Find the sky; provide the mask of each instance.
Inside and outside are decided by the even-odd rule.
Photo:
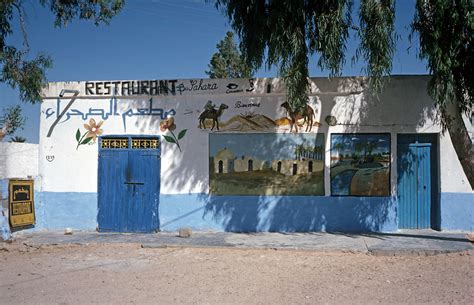
[[[338,143],[342,143],[343,147],[339,150],[335,149],[331,149],[331,154],[334,156],[338,156],[339,154],[350,155],[357,151],[356,146],[361,143],[365,144],[368,143],[376,143],[376,146],[372,150],[373,154],[384,153],[390,151],[390,134],[358,134],[357,136],[353,135],[341,134],[331,134],[331,147],[335,147]]]
[[[54,18],[50,11],[40,6],[36,0],[25,0],[26,24],[28,39],[32,54],[42,52],[51,55],[54,61],[53,67],[47,71],[48,81],[122,80],[149,79],[180,79],[207,78],[206,72],[212,54],[216,52],[216,44],[225,37],[225,33],[232,30],[227,18],[211,4],[201,0],[128,0],[119,15],[113,18],[110,25],[101,25],[97,27],[91,22],[75,20],[65,28],[55,28],[53,24]],[[409,26],[413,18],[415,0],[397,0],[396,30],[399,37],[393,63],[392,74],[427,74],[426,65],[416,57],[418,46],[408,40]],[[22,103],[19,99],[17,91],[0,83],[0,109],[13,105],[21,104],[27,119],[24,129],[14,134],[24,137],[31,143],[38,143],[40,108],[39,104],[33,105]],[[355,38],[351,37],[347,48],[346,63],[342,72],[343,76],[363,75],[363,62],[351,65],[351,59],[357,47]],[[7,42],[20,47],[22,43],[22,37],[18,22],[14,19],[14,34],[8,37]],[[310,59],[310,76],[328,76],[328,72],[316,68],[317,57]],[[254,76],[259,77],[277,77],[276,68],[268,70],[261,68]],[[354,7],[358,7],[357,0]]]

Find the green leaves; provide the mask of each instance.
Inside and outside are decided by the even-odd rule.
[[[474,189],[474,176],[473,167],[474,153],[472,149],[472,141],[462,117],[462,112],[470,118],[474,103],[474,47],[474,2],[470,0],[435,0],[427,1],[417,0],[415,17],[412,27],[412,38],[416,33],[420,42],[419,58],[426,60],[431,76],[428,86],[428,92],[435,101],[441,115],[441,123],[444,130],[448,129],[459,160],[470,183]]]
[[[307,102],[307,96],[309,85],[308,79],[309,75],[308,64],[310,55],[317,54],[321,56],[318,62],[318,67],[330,69],[332,75],[338,75],[344,62],[344,53],[351,23],[350,13],[352,0],[293,1],[289,0],[251,1],[225,0],[216,1],[217,6],[224,9],[234,29],[239,35],[241,41],[240,46],[243,56],[248,64],[255,70],[265,64],[267,68],[277,64],[284,79],[288,94],[286,100],[294,110],[304,109]]]
[[[426,60],[429,69],[432,75],[429,85],[429,92],[437,104],[443,114],[449,103],[453,102],[461,112],[470,112],[473,106],[474,94],[474,53],[473,49],[474,39],[474,3],[470,0],[435,0],[427,2],[418,0],[416,4],[416,13],[411,32],[419,34],[420,44],[419,58]],[[442,121],[444,128],[448,122],[442,116]]]
[[[19,88],[20,99],[25,102],[37,103],[41,101],[41,91],[47,83],[46,74],[46,70],[52,67],[52,59],[46,54],[41,54],[34,55],[30,54],[25,23],[25,9],[29,9],[25,1],[17,0],[0,0],[0,83],[4,83],[8,86],[14,89]],[[66,25],[76,18],[87,20],[91,20],[97,25],[101,23],[107,23],[120,11],[124,4],[124,0],[103,0],[97,1],[89,0],[59,1],[39,0],[41,5],[48,8],[55,16],[55,25],[58,26]],[[17,42],[17,46],[7,44],[7,40],[8,36],[14,34],[13,29],[21,29],[23,38],[23,42]],[[20,45],[24,45],[25,49],[20,49]],[[11,24],[14,22],[18,22],[18,24]]]
[[[33,103],[41,101],[41,89],[47,84],[45,70],[53,65],[50,58],[43,54],[39,54],[34,60],[26,60],[25,52],[19,51],[15,48],[7,45],[3,50],[0,50],[0,64],[2,64],[0,75],[2,75],[0,82],[4,82],[9,86],[13,88],[19,87],[21,101],[31,102]]]
[[[54,1],[40,0],[41,5],[48,6],[51,11],[55,16],[55,26],[64,26],[71,22],[75,18],[86,20],[92,20],[97,26],[101,23],[108,24],[112,18],[119,12],[124,5],[125,1],[123,0],[102,0],[98,1],[86,0],[64,1]]]
[[[21,107],[18,104],[17,106],[13,106],[3,109],[3,113],[0,116],[0,129],[4,129],[5,133],[3,136],[15,133],[16,129],[22,129],[26,120],[23,116]]]
[[[381,92],[383,85],[383,81],[382,77],[390,74],[392,66],[393,55],[395,51],[395,46],[396,38],[394,26],[395,18],[395,0],[362,0],[359,11],[359,16],[360,30],[358,33],[360,40],[360,45],[356,52],[356,59],[361,57],[367,62],[366,73],[371,77],[370,82],[371,87],[375,93]]]
[[[173,137],[165,135],[163,135],[163,136],[167,142],[176,144],[177,143]]]
[[[80,145],[85,145],[91,142],[94,138],[92,135],[90,135],[88,131],[85,131],[84,134],[81,135],[81,134],[79,127],[76,132],[75,137],[77,142],[76,151]]]
[[[380,91],[382,87],[382,76],[390,73],[396,38],[394,29],[395,11],[394,0],[360,0],[359,18],[360,28],[354,24],[351,17],[353,0],[313,0],[305,1],[283,0],[256,1],[216,0],[217,7],[223,8],[230,21],[233,28],[239,35],[242,54],[254,70],[260,68],[264,63],[268,68],[274,65],[278,66],[281,74],[284,78],[287,91],[287,101],[294,110],[303,109],[307,101],[309,69],[308,70],[309,56],[316,55],[318,68],[329,70],[331,76],[339,75],[345,62],[346,47],[351,30],[356,32],[361,42],[354,60],[362,59],[367,63],[366,71],[376,91]]]
[[[185,135],[187,131],[187,129],[184,129],[179,132],[177,138],[176,136],[171,129],[169,131],[171,134],[171,136],[165,135],[163,135],[164,139],[168,142],[171,143],[176,144],[179,150],[182,151],[181,148],[179,141],[180,139],[184,138]]]
[[[183,138],[185,135],[187,131],[187,129],[183,129],[183,130],[179,132],[177,139],[179,140]]]
[[[211,78],[252,78],[252,69],[246,64],[233,40],[233,33],[229,31],[224,39],[220,41],[217,45],[218,52],[214,53],[208,66],[210,70],[205,72]]]
[[[89,143],[93,138],[94,137],[88,137],[84,139],[80,144],[80,145],[84,145]]]

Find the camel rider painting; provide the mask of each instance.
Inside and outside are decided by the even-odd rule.
[[[213,101],[209,100],[204,107],[204,110],[209,112],[213,112],[216,111],[215,106],[212,102]]]

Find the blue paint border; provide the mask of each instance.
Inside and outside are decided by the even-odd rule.
[[[200,194],[161,194],[159,210],[161,231],[173,231],[183,227],[190,227],[196,230],[243,232],[393,232],[398,230],[397,221],[397,197],[323,197],[293,196],[213,196],[204,193]],[[97,226],[97,193],[74,193],[38,192],[34,195],[36,199],[36,215],[37,223],[35,229],[62,229],[69,227],[79,230],[95,230]],[[474,223],[474,193],[442,193],[440,197],[441,207],[441,230],[473,231]]]

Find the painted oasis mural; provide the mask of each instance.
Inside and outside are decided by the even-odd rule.
[[[210,193],[216,195],[324,195],[324,134],[303,134],[261,133],[233,134],[213,133],[209,135],[209,169]]]
[[[330,170],[331,184],[331,195],[362,196],[390,196],[390,134],[331,134],[331,166]]]

